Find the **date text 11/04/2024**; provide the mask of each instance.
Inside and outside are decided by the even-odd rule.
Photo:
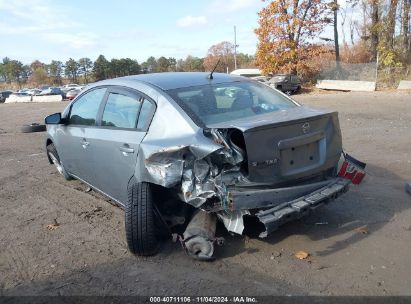
[[[150,303],[258,303],[258,301],[255,297],[243,296],[223,297],[225,296],[209,296],[183,297],[179,297],[173,296],[175,297],[150,297],[149,299]]]

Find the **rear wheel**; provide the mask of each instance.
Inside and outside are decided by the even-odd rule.
[[[137,183],[130,187],[128,195],[128,202],[125,209],[125,227],[128,246],[130,251],[136,255],[147,256],[153,255],[157,253],[159,246],[159,236],[155,222],[154,203],[152,190],[152,186],[148,183]]]
[[[60,159],[56,149],[53,143],[52,143],[47,146],[47,152],[48,156],[51,161],[55,166],[58,172],[67,180],[71,180],[72,178],[66,171],[60,161]]]

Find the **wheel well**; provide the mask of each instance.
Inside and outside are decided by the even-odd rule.
[[[160,216],[183,216],[187,218],[194,212],[195,208],[192,206],[181,201],[181,199],[175,194],[175,189],[171,188],[167,188],[157,184],[148,182],[144,182],[149,184],[152,191],[153,200],[155,204],[155,207],[160,214]],[[128,188],[130,192],[130,188],[133,184],[138,183],[134,176],[129,181]]]

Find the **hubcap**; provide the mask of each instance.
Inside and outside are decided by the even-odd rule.
[[[50,157],[53,163],[56,167],[59,173],[62,174],[63,174],[63,169],[61,165],[55,156],[50,152],[48,154]]]

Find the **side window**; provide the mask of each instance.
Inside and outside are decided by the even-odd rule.
[[[143,130],[147,128],[149,124],[152,117],[152,115],[154,111],[154,105],[149,101],[145,99],[144,99],[143,103],[139,116],[137,127],[139,129],[143,129]]]
[[[100,88],[91,91],[80,97],[72,106],[70,112],[69,120],[69,124],[78,125],[83,125],[90,126],[95,125],[96,119],[100,105],[106,91],[106,88]]]
[[[141,103],[138,99],[129,96],[116,93],[109,93],[107,101],[103,114],[102,121],[102,126],[106,126],[122,128],[128,128],[132,129],[136,128],[137,118]]]

